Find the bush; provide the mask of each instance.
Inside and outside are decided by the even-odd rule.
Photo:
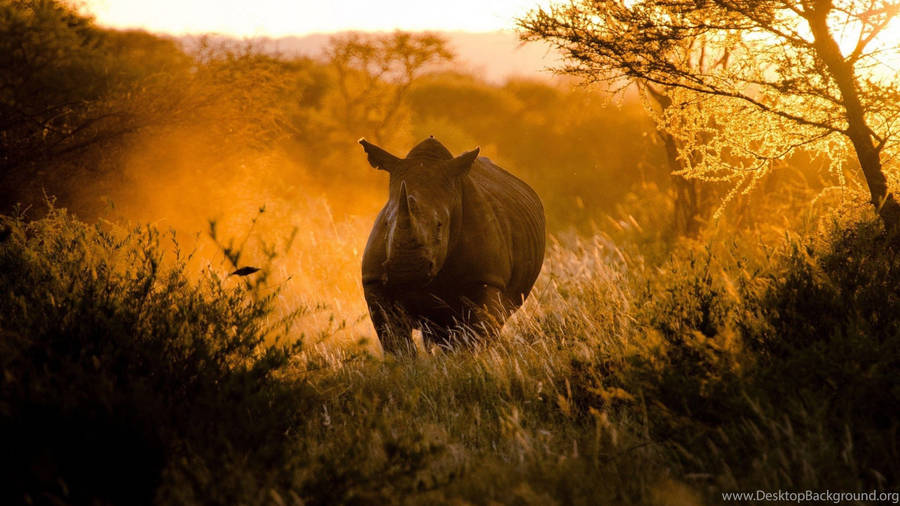
[[[652,438],[668,447],[668,460],[680,475],[692,476],[716,498],[719,491],[767,488],[870,490],[900,479],[900,460],[894,440],[898,426],[895,415],[900,409],[900,336],[897,316],[900,312],[900,267],[894,239],[886,235],[877,223],[866,222],[834,231],[829,236],[791,243],[782,253],[729,262],[726,255],[713,256],[710,251],[677,256],[651,275],[638,275],[646,287],[639,315],[645,348],[630,355],[628,364],[617,377],[621,388],[645,401],[627,406],[646,413]]]
[[[900,454],[894,441],[898,426],[896,415],[900,410],[900,318],[900,260],[896,238],[886,234],[877,222],[864,222],[844,229],[835,229],[826,242],[795,245],[785,259],[785,267],[770,275],[771,286],[751,307],[747,318],[742,321],[742,332],[749,347],[758,354],[759,369],[755,376],[755,386],[766,394],[765,400],[775,406],[789,399],[799,409],[821,418],[825,430],[836,440],[846,440],[848,454],[856,463],[855,475],[863,483],[874,486],[897,482],[900,477]]]
[[[3,241],[0,245],[0,354],[3,386],[0,395],[0,431],[4,439],[3,471],[13,486],[3,490],[7,500],[132,503],[152,501],[163,476],[190,478],[193,486],[203,487],[203,496],[226,498],[242,485],[223,479],[211,493],[197,475],[201,468],[219,481],[239,467],[252,478],[286,458],[287,441],[309,395],[303,383],[279,378],[295,349],[264,341],[271,329],[266,322],[273,296],[254,298],[239,289],[230,289],[210,271],[202,274],[198,283],[190,279],[180,254],[166,261],[159,231],[146,226],[127,233],[79,223],[62,211],[51,210],[48,218],[28,223],[21,218],[3,218]]]

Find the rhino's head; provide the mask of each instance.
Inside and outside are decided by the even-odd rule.
[[[432,137],[417,145],[402,159],[363,139],[359,141],[368,156],[368,161],[372,166],[390,173],[389,201],[386,210],[387,235],[386,268],[388,280],[399,283],[422,284],[430,282],[441,269],[451,246],[451,231],[460,224],[462,197],[461,189],[462,179],[469,171],[479,152],[478,148],[455,157],[439,142]]]

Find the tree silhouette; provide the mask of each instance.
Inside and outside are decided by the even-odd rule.
[[[160,120],[163,108],[157,97],[170,101],[171,93],[161,93],[167,84],[157,77],[163,75],[174,77],[178,71],[187,73],[190,62],[174,42],[139,31],[117,32],[96,27],[92,20],[67,3],[53,0],[15,0],[0,3],[0,206],[4,207],[25,193],[23,188],[36,185],[47,174],[58,171],[53,165],[67,158],[85,159],[87,151],[94,150],[94,166],[98,157],[109,157],[124,137]],[[70,167],[65,175],[72,176],[76,171]]]
[[[673,102],[662,114],[661,123],[679,141],[680,159],[687,165],[684,174],[700,179],[733,181],[734,187],[726,200],[740,191],[749,191],[778,160],[801,148],[830,160],[829,169],[841,176],[840,165],[853,154],[858,161],[870,199],[888,228],[900,226],[900,206],[889,189],[887,177],[898,153],[897,129],[900,124],[900,80],[888,64],[900,47],[883,35],[900,10],[900,3],[882,0],[576,0],[533,11],[519,22],[525,40],[548,40],[564,51],[568,63],[562,70],[594,80],[637,79],[660,87]],[[690,151],[699,149],[703,156],[690,156]]]
[[[335,73],[336,79],[335,85],[340,99],[338,110],[345,129],[364,133],[380,143],[386,142],[386,132],[396,126],[402,104],[414,82],[426,72],[453,60],[453,54],[447,46],[447,41],[438,35],[427,33],[416,34],[398,31],[391,34],[377,35],[355,33],[333,36],[325,53]]]
[[[46,1],[13,1],[0,4],[0,116],[0,166],[9,170],[29,161],[44,160],[75,150],[100,135],[112,114],[99,106],[99,101],[114,85],[114,76],[109,70],[103,48],[104,33],[93,26],[90,19],[59,3]],[[91,130],[94,135],[84,135]]]
[[[204,132],[205,149],[218,152],[217,161],[240,165],[228,156],[238,151],[235,146],[268,147],[286,135],[292,79],[304,63],[283,60],[267,54],[251,42],[228,44],[202,39],[192,53],[186,53],[175,40],[137,30],[117,31],[96,26],[91,18],[69,3],[56,0],[15,0],[0,3],[0,209],[7,209],[17,202],[35,203],[44,191],[62,198],[64,206],[75,189],[105,175],[121,173],[131,142],[180,127]]]

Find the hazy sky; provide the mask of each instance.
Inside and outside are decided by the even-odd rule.
[[[544,0],[460,0],[442,1],[416,0],[304,0],[296,1],[256,0],[87,0],[87,8],[97,19],[100,24],[118,27],[137,27],[170,33],[215,32],[244,36],[305,34],[315,32],[330,32],[354,29],[359,30],[423,30],[428,29],[443,30],[489,31],[514,28],[514,18],[522,16]]]

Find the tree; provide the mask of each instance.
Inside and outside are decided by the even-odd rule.
[[[335,36],[330,41],[325,54],[335,72],[337,93],[340,99],[339,111],[344,129],[367,133],[378,143],[386,143],[385,133],[396,126],[402,104],[414,82],[426,72],[452,60],[454,56],[445,39],[437,35],[428,33],[416,34],[398,31],[387,35],[368,35],[356,33]]]
[[[122,174],[136,142],[193,132],[197,150],[216,151],[218,167],[240,165],[237,153],[247,159],[286,136],[291,88],[304,62],[287,61],[265,54],[254,43],[214,43],[203,37],[193,54],[187,54],[175,40],[136,30],[120,31],[101,28],[69,3],[59,0],[0,0],[0,209],[7,209],[16,202],[35,203],[45,191],[61,199],[62,205],[70,205],[80,189]]]
[[[41,160],[68,152],[74,147],[71,141],[86,130],[97,127],[107,119],[103,112],[87,110],[110,90],[112,82],[103,54],[103,33],[93,26],[90,19],[82,16],[64,4],[50,1],[16,1],[0,3],[0,113],[0,167],[9,170],[29,161]]]
[[[55,171],[51,166],[67,158],[83,158],[90,149],[96,157],[109,156],[112,144],[158,119],[162,109],[158,101],[151,103],[148,92],[149,76],[175,76],[177,70],[187,74],[190,62],[174,42],[141,32],[115,32],[97,27],[92,20],[67,3],[54,0],[14,0],[0,2],[0,206],[5,207],[29,192],[26,188],[42,185],[41,177]],[[156,91],[166,86],[157,78]],[[155,95],[169,101],[171,93]],[[76,171],[69,167],[66,175],[71,176]]]
[[[631,78],[660,87],[674,103],[661,113],[661,123],[679,142],[679,159],[686,164],[685,175],[701,179],[734,181],[730,196],[753,187],[777,162],[801,148],[830,160],[829,169],[841,176],[841,164],[853,154],[860,166],[870,200],[889,229],[900,227],[900,206],[889,189],[887,176],[898,155],[897,129],[900,125],[900,79],[886,64],[888,56],[900,54],[900,47],[885,40],[889,25],[900,11],[900,2],[876,0],[577,0],[536,10],[519,22],[525,40],[549,40],[565,53],[568,63],[562,70],[596,80]],[[691,156],[690,150],[699,150],[702,156]]]
[[[664,129],[658,128],[657,133],[665,148],[667,162],[671,173],[671,180],[675,189],[674,212],[672,227],[677,234],[693,237],[699,233],[700,223],[698,213],[699,203],[696,181],[687,178],[682,175],[684,165],[679,158],[679,148],[676,138]],[[662,114],[672,105],[672,100],[664,93],[657,90],[649,84],[641,83],[646,94],[650,96]]]

